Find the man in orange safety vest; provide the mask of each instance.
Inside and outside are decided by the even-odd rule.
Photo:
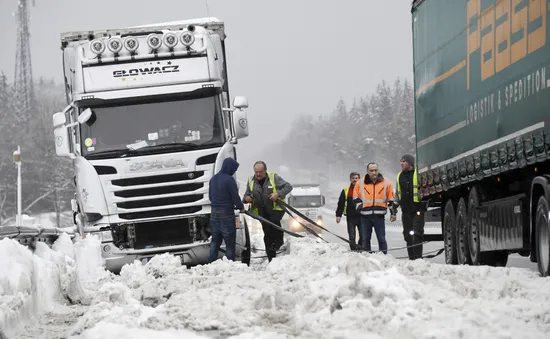
[[[355,185],[353,193],[353,200],[354,204],[361,215],[361,224],[363,240],[362,246],[364,250],[371,251],[370,241],[372,234],[372,227],[375,230],[379,246],[379,250],[387,255],[387,242],[385,238],[385,216],[387,213],[388,205],[392,206],[394,201],[395,194],[390,181],[382,176],[378,171],[378,165],[370,162],[367,166],[367,174]],[[396,210],[391,207],[390,212],[392,222],[396,220]]]

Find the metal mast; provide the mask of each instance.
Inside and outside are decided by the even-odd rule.
[[[30,112],[34,107],[35,102],[33,81],[32,72],[30,44],[29,15],[29,0],[18,0],[18,5],[16,14],[17,24],[16,60],[14,82],[14,107],[18,122],[23,123],[27,122]],[[34,0],[32,0],[32,4],[34,7]]]

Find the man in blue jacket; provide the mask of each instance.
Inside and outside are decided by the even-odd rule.
[[[212,235],[209,256],[209,261],[212,262],[218,258],[218,254],[222,241],[225,241],[226,247],[226,255],[229,260],[234,260],[236,248],[236,223],[234,210],[237,209],[244,213],[244,206],[239,196],[237,184],[233,176],[240,164],[235,160],[231,158],[226,158],[223,163],[221,170],[210,179],[209,188],[209,196],[211,203],[211,212],[210,223]]]

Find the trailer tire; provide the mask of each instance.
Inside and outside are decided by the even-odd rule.
[[[467,209],[465,200],[462,196],[458,202],[456,214],[455,231],[455,246],[457,254],[458,264],[461,265],[467,265],[471,264],[469,255],[469,251],[467,231],[467,226],[468,220]]]
[[[482,256],[480,250],[480,230],[478,216],[476,210],[480,203],[479,193],[477,188],[473,187],[470,191],[468,199],[467,220],[467,226],[466,230],[469,259],[472,265],[480,265],[482,260],[481,259]]]
[[[456,221],[454,205],[452,200],[448,200],[445,205],[444,213],[443,218],[443,227],[442,231],[443,235],[445,254],[445,263],[451,265],[456,265],[458,262],[456,248],[456,240],[455,223]]]
[[[537,263],[541,276],[546,277],[550,275],[550,227],[548,218],[549,212],[549,208],[548,203],[545,197],[541,196],[538,201],[536,212],[536,219],[535,223],[536,227],[536,249]]]

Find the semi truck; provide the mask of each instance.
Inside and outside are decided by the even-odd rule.
[[[75,198],[71,201],[75,227],[83,237],[93,233],[102,240],[101,252],[107,269],[117,273],[123,265],[137,260],[145,263],[154,255],[167,252],[180,257],[183,264],[189,266],[208,263],[208,254],[211,237],[209,224],[210,206],[208,191],[210,178],[219,171],[225,158],[236,158],[236,143],[248,135],[247,113],[248,101],[246,97],[235,96],[231,109],[227,68],[225,24],[215,18],[205,18],[116,29],[70,32],[61,34],[61,47],[67,106],[64,110],[53,115],[54,136],[57,156],[72,158],[74,169]],[[250,263],[250,238],[244,218],[236,211],[237,233],[236,260]]]
[[[414,72],[416,147],[419,197],[432,209],[426,216],[427,220],[434,217],[441,222],[446,264],[505,266],[510,253],[516,253],[537,263],[541,276],[550,275],[550,207],[550,42],[550,2],[545,0],[416,0],[412,2],[412,43]]]

